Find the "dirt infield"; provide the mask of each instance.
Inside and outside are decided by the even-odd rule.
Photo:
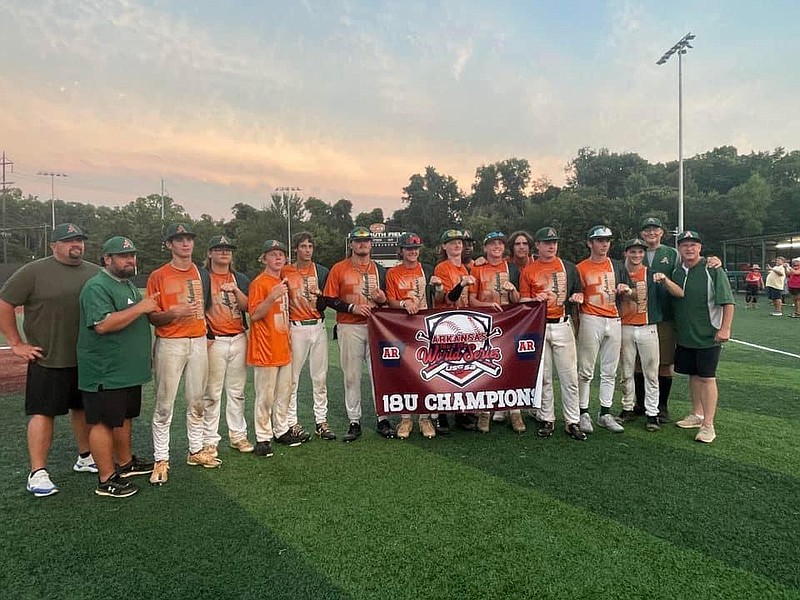
[[[16,393],[20,392],[24,389],[26,381],[27,361],[14,355],[10,350],[0,350],[0,394]]]

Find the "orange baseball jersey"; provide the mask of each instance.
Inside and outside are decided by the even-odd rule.
[[[304,321],[322,318],[316,306],[317,296],[311,292],[316,291],[321,293],[316,266],[312,261],[307,266],[300,268],[294,265],[286,265],[281,272],[281,277],[287,279],[289,290],[289,319],[293,321]]]
[[[203,297],[202,283],[198,269],[193,263],[188,270],[181,270],[174,267],[170,262],[150,273],[147,284],[147,295],[151,296],[158,292],[157,302],[160,310],[165,311],[179,304],[190,302],[194,302],[196,308],[193,315],[175,320],[170,323],[155,328],[156,336],[164,338],[194,338],[206,335],[206,326]]]
[[[247,348],[247,364],[255,366],[275,367],[286,365],[291,362],[291,355],[289,335],[288,300],[288,295],[284,293],[281,298],[274,302],[263,319],[251,321],[249,342]],[[266,299],[274,288],[281,283],[281,279],[263,272],[250,283],[248,300],[249,311],[251,315],[262,301]]]
[[[614,266],[611,259],[607,258],[600,262],[594,262],[590,259],[586,259],[576,265],[583,286],[584,301],[580,308],[581,312],[586,314],[611,318],[619,318],[616,302],[616,291],[617,281]]]
[[[624,296],[621,304],[622,312],[622,325],[643,325],[648,324],[648,286],[647,275],[648,271],[643,265],[635,272],[629,272],[633,294]]]
[[[332,267],[328,276],[324,291],[324,296],[330,298],[338,298],[343,302],[356,305],[367,304],[373,308],[377,305],[369,298],[375,289],[379,289],[379,276],[376,263],[371,260],[368,265],[362,267],[356,266],[349,257],[338,262]],[[365,324],[367,319],[359,315],[336,311],[337,323],[350,324]]]
[[[414,267],[409,268],[401,264],[395,266],[389,269],[386,274],[386,295],[388,299],[394,300],[415,299],[420,309],[427,309],[426,286],[426,278],[421,264],[417,263]]]
[[[510,305],[509,292],[503,289],[503,285],[510,280],[509,271],[509,263],[502,261],[498,264],[494,265],[487,263],[472,268],[471,274],[476,280],[476,284],[470,292],[475,294],[478,300],[484,302],[495,302],[501,305]]]
[[[469,287],[464,287],[461,294],[455,303],[449,301],[447,296],[452,289],[457,286],[462,276],[470,274],[465,265],[456,266],[447,259],[437,264],[434,270],[434,275],[442,280],[444,295],[441,306],[446,307],[465,307],[469,306]]]
[[[234,292],[222,291],[221,286],[226,283],[235,283],[233,273],[216,273],[209,270],[210,280],[210,290],[211,306],[206,309],[206,319],[213,334],[220,335],[235,335],[244,332],[244,325],[240,308]]]
[[[520,280],[520,293],[522,298],[531,298],[542,292],[550,292],[547,302],[547,319],[558,319],[565,316],[565,306],[568,296],[566,269],[561,259],[557,258],[549,262],[535,261],[529,264],[522,272]]]

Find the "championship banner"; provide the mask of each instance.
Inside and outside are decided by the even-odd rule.
[[[540,367],[546,321],[546,303],[532,302],[505,307],[502,312],[485,309],[442,309],[421,311],[414,316],[400,310],[374,310],[369,320],[369,342],[376,411],[379,416],[417,414],[525,409],[540,406]]]

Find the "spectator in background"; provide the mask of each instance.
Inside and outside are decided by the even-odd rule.
[[[800,318],[800,257],[792,259],[791,266],[788,270],[788,289],[789,293],[792,297],[794,305],[794,311],[791,317],[794,318]]]
[[[785,257],[779,255],[775,261],[775,265],[769,269],[766,280],[766,287],[767,297],[773,302],[773,309],[772,316],[782,316],[782,306],[785,281],[789,270]]]
[[[764,282],[760,270],[760,266],[755,262],[745,276],[746,309],[757,308],[758,292],[764,288]]]

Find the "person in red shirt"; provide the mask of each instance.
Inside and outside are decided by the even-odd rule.
[[[746,309],[756,309],[759,291],[764,289],[764,281],[758,264],[753,264],[745,276],[745,288],[746,294],[745,298],[746,302]]]

